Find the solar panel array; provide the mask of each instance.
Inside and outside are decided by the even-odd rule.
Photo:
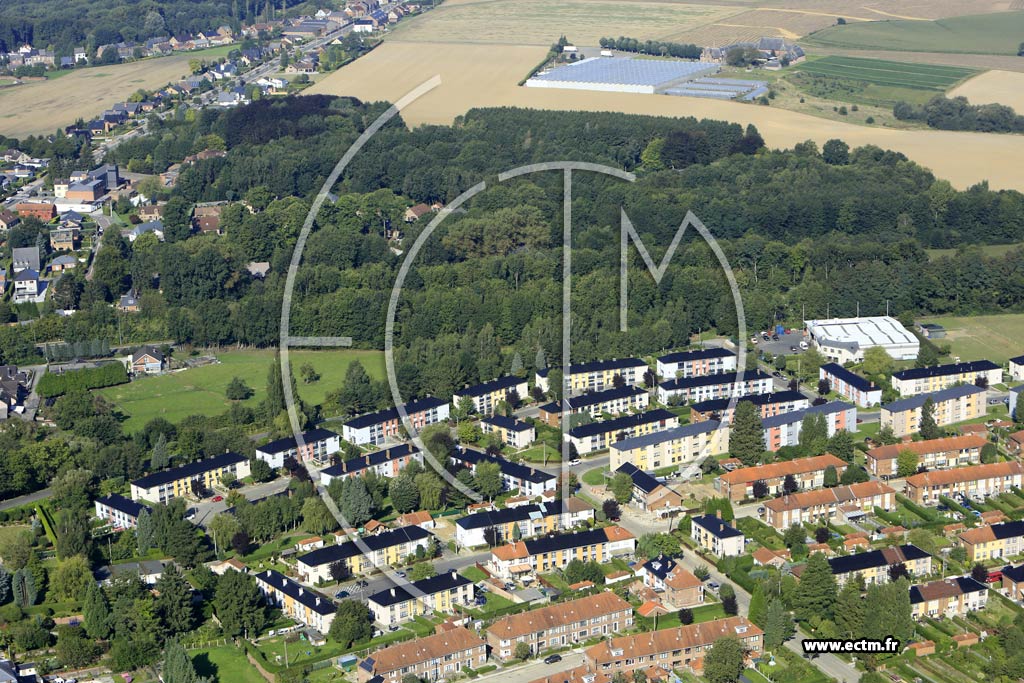
[[[707,63],[673,60],[622,58],[598,58],[584,59],[576,63],[557,67],[549,71],[533,76],[535,80],[581,83],[596,83],[618,85],[655,87],[673,81],[693,77],[717,68]]]
[[[682,85],[664,90],[666,94],[672,95],[698,97],[718,99],[733,99],[741,96],[745,99],[752,99],[766,90],[765,82],[716,78],[697,78]],[[758,95],[752,95],[755,91]]]

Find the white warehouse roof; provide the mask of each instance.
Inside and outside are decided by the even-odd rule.
[[[896,360],[907,360],[916,359],[920,346],[918,338],[908,330],[897,320],[889,316],[854,318],[839,318],[804,321],[806,329],[814,341],[821,347],[843,348],[854,353],[861,352],[872,347],[882,347]]]

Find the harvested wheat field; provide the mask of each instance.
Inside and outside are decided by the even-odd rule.
[[[964,96],[973,104],[987,104],[996,103],[1006,105],[1014,108],[1018,114],[1024,114],[1024,73],[994,70],[979,75],[965,82],[950,92],[951,96]]]
[[[202,53],[185,53],[118,65],[80,69],[52,80],[32,82],[13,87],[0,89],[0,133],[13,137],[49,133],[72,123],[78,118],[91,119],[116,102],[124,99],[140,88],[155,88],[180,79],[188,73],[188,60],[202,57]]]
[[[961,188],[987,179],[993,188],[1024,189],[1024,177],[1019,172],[1019,162],[1024,156],[1024,137],[922,130],[895,130],[837,122],[771,107],[684,97],[526,88],[515,85],[544,56],[546,48],[386,42],[374,51],[316,84],[307,92],[355,96],[365,100],[394,100],[435,75],[440,75],[443,84],[409,106],[402,114],[407,124],[446,124],[472,107],[512,106],[557,110],[611,111],[664,116],[692,116],[755,124],[770,146],[787,147],[810,138],[822,145],[827,139],[842,138],[853,147],[870,144],[899,151]]]

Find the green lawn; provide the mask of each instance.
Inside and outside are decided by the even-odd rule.
[[[812,74],[862,82],[886,87],[907,88],[943,91],[960,81],[977,73],[974,69],[850,57],[828,56],[820,59],[808,60],[793,68],[798,71]]]
[[[206,650],[195,650],[189,652],[196,670],[199,675],[221,683],[266,683],[264,679],[255,668],[247,660],[243,650],[230,646],[224,646]]]
[[[582,478],[583,482],[591,486],[599,486],[604,485],[606,480],[604,475],[609,469],[605,467],[600,467],[598,468],[590,469],[583,473]]]
[[[152,377],[145,377],[127,384],[98,391],[128,417],[124,428],[129,432],[139,429],[152,418],[161,416],[175,423],[193,414],[214,415],[227,411],[229,403],[223,393],[233,377],[241,377],[253,391],[253,396],[243,403],[255,407],[263,397],[269,368],[275,359],[274,350],[217,352],[220,363]],[[383,353],[376,351],[342,349],[325,351],[303,350],[292,351],[288,354],[301,399],[312,404],[322,404],[327,394],[341,385],[349,363],[358,358],[372,378],[381,380],[385,377]],[[315,383],[306,385],[298,374],[301,366],[309,362],[322,377]]]
[[[459,572],[462,576],[474,582],[479,582],[485,580],[487,577],[486,573],[482,570],[475,566],[471,566],[463,569]]]
[[[8,541],[13,539],[20,533],[27,530],[31,530],[31,526],[20,524],[8,525],[0,526],[0,547],[3,547]]]
[[[804,38],[800,43],[848,49],[936,52],[1016,55],[1024,32],[1024,12],[1004,12],[979,15],[968,15],[932,21],[900,20],[849,23],[820,30]]]
[[[1008,358],[1020,355],[1024,346],[1020,340],[1024,338],[1024,314],[1001,314],[963,317],[938,317],[925,319],[920,322],[937,323],[945,327],[947,333],[945,338],[935,340],[939,346],[949,345],[952,356],[959,356],[962,361],[988,359],[998,363],[1005,363]]]

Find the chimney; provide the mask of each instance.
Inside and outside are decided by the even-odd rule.
[[[299,590],[299,594],[300,596],[304,595],[304,588],[300,586]]]
[[[718,519],[722,519],[722,511],[723,510],[719,509],[717,510],[716,511],[716,516]]]
[[[391,588],[390,591],[391,596],[394,597],[396,596],[396,592],[395,588]]]

